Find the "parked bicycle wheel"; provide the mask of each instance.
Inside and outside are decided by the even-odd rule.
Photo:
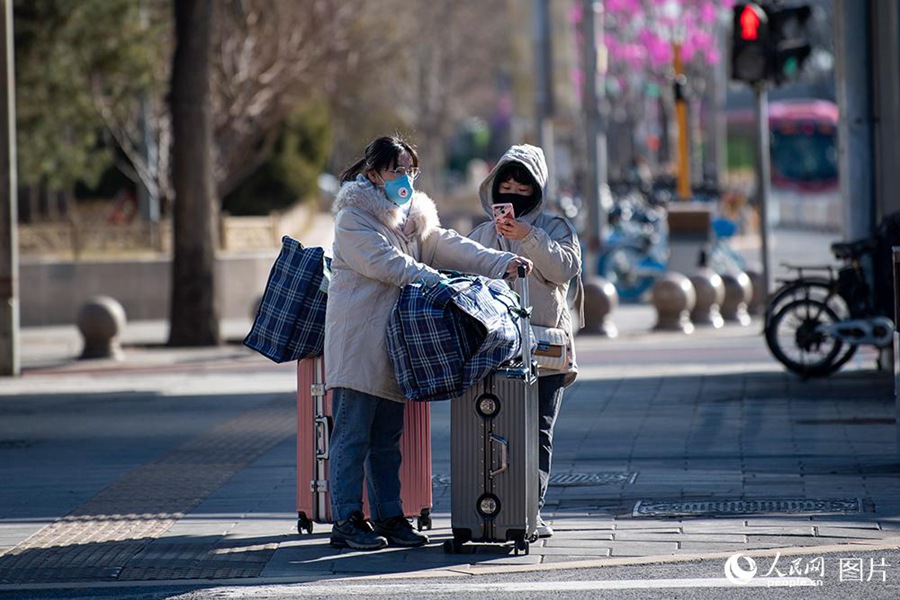
[[[606,279],[615,286],[620,300],[625,301],[638,301],[653,285],[655,280],[663,271],[664,267],[654,268],[648,264],[648,258],[645,251],[635,246],[624,245],[614,247],[600,257],[598,268],[598,274]]]
[[[809,298],[801,298],[788,303],[771,318],[765,329],[766,342],[774,357],[788,369],[804,377],[823,377],[835,372],[855,354],[856,346],[846,345],[822,331],[822,327],[827,327],[841,320],[835,311],[822,301]]]
[[[835,292],[833,283],[824,278],[805,278],[801,280],[792,281],[780,287],[771,295],[766,307],[765,322],[768,323],[770,319],[789,303],[801,299],[810,299],[826,303],[841,319],[850,318],[850,311],[845,300]]]

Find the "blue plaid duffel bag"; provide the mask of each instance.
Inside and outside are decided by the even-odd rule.
[[[328,282],[330,278],[330,257],[326,257],[323,247],[305,248],[300,242],[285,235],[282,239],[282,249],[270,272],[259,308],[250,331],[242,343],[277,363],[322,355],[324,344],[325,314]]]
[[[408,284],[403,288],[390,317],[386,336],[389,353],[397,380],[407,399],[417,401],[447,400],[458,396],[501,364],[520,355],[519,308],[518,296],[504,282],[474,275],[455,275],[436,285]]]

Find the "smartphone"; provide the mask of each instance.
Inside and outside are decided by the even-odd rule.
[[[495,221],[499,221],[505,219],[514,219],[514,211],[512,203],[499,203],[492,205],[493,215]]]

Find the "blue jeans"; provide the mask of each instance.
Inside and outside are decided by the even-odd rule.
[[[332,392],[332,410],[334,425],[330,442],[329,471],[329,487],[332,511],[332,520],[336,522],[346,520],[356,511],[362,511],[363,480],[366,481],[371,517],[375,520],[382,520],[403,514],[400,496],[400,475],[401,455],[399,442],[403,429],[405,404],[346,388],[335,388]]]
[[[538,393],[539,399],[538,414],[539,436],[539,510],[543,507],[549,482],[552,458],[553,442],[553,430],[560,411],[564,390],[565,374],[539,376],[538,383]]]

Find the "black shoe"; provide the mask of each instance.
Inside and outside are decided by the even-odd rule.
[[[358,550],[377,550],[388,546],[388,540],[374,532],[370,523],[366,520],[361,512],[355,511],[348,520],[334,523],[330,540],[331,546],[338,548],[347,547]]]
[[[375,532],[385,537],[391,545],[410,547],[416,547],[421,546],[429,542],[429,537],[416,531],[410,523],[404,516],[400,515],[392,518],[374,522],[374,526]]]

